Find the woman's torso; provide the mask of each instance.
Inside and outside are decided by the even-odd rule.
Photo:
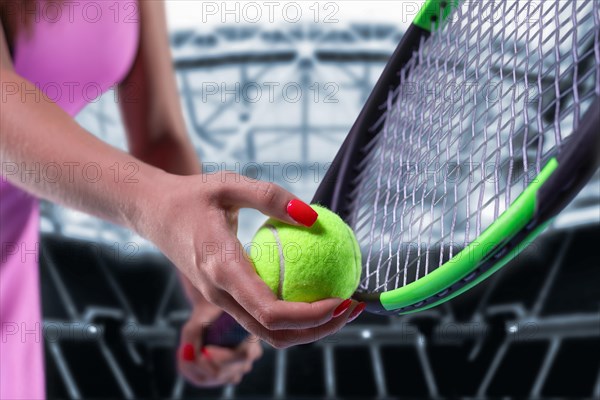
[[[13,44],[13,62],[16,72],[36,85],[52,100],[73,116],[86,105],[124,79],[131,67],[137,52],[139,32],[138,15],[138,3],[134,0],[80,0],[76,2],[61,2],[41,0],[37,4],[36,19],[29,30],[20,29]]]
[[[37,21],[33,21],[30,33],[20,30],[13,43],[13,64],[16,72],[33,83],[72,117],[87,104],[123,80],[129,71],[136,57],[139,38],[137,4],[135,0],[83,0],[64,2],[59,11],[55,6],[61,2],[41,0],[37,4]],[[39,242],[38,200],[17,188],[0,176],[0,238],[2,253],[0,264],[0,331],[2,335],[0,367],[0,398],[15,398],[39,399],[44,397],[44,365],[40,329],[41,323],[38,260]],[[36,95],[22,90],[21,99],[32,102],[41,101]],[[27,336],[28,340],[21,340],[21,335],[11,331],[15,326],[28,332],[38,332]],[[44,128],[40,127],[40,140],[53,140],[45,136]]]

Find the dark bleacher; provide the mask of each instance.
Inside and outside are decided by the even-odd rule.
[[[472,292],[433,310],[407,317],[387,318],[366,314],[337,334],[318,343],[278,351],[265,347],[265,355],[238,387],[205,390],[192,387],[177,375],[174,362],[179,328],[189,312],[172,267],[162,256],[151,253],[134,257],[115,257],[114,247],[92,244],[47,234],[43,238],[41,262],[44,318],[47,326],[68,323],[72,329],[63,329],[61,338],[46,337],[46,356],[49,398],[89,397],[120,398],[313,398],[321,397],[354,398],[426,397],[573,396],[598,396],[600,356],[599,271],[595,250],[600,228],[597,224],[574,229],[550,231],[507,268]]]

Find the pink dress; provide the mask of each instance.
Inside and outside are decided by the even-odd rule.
[[[139,38],[138,5],[135,0],[115,0],[109,1],[81,0],[65,3],[57,10],[55,2],[40,0],[37,6],[38,18],[33,24],[31,33],[20,32],[14,43],[13,62],[17,73],[35,84],[72,117],[98,95],[123,80],[131,68],[137,52]],[[39,212],[37,199],[18,189],[0,177],[0,242],[1,246],[0,275],[0,399],[43,399],[45,394],[43,347],[44,341],[40,308],[40,292],[38,262],[39,242]],[[52,140],[41,136],[39,140]]]

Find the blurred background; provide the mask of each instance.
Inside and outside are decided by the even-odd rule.
[[[180,328],[190,313],[172,266],[152,245],[128,231],[92,217],[48,203],[43,204],[41,260],[48,398],[293,398],[494,397],[600,397],[600,264],[594,249],[600,230],[600,180],[598,175],[542,236],[516,261],[476,289],[440,307],[402,318],[363,315],[336,335],[318,343],[277,351],[265,346],[265,355],[240,385],[208,390],[191,387],[176,373],[175,354]],[[421,2],[372,1],[368,2],[196,2],[167,1],[172,50],[184,112],[192,141],[208,172],[225,169],[256,178],[273,181],[309,201],[383,68]],[[126,148],[114,94],[109,92],[85,109],[76,119],[87,129],[118,148]],[[265,217],[246,209],[240,216],[240,241],[247,244]]]

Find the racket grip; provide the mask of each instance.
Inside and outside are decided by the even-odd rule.
[[[232,348],[236,347],[249,336],[248,332],[232,317],[224,311],[211,325],[204,329],[203,336],[203,341],[204,345],[213,345],[221,347]]]

